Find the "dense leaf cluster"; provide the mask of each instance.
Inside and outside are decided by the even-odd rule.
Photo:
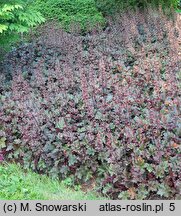
[[[0,1],[0,34],[6,32],[11,31],[9,32],[14,31],[19,33],[26,32],[32,27],[45,21],[41,14],[37,11],[31,8],[27,3],[27,1],[23,1],[19,0],[13,1],[9,0],[11,1]]]
[[[29,167],[40,173],[47,173],[53,176],[61,178],[71,177],[74,183],[94,182],[101,193],[108,194],[111,198],[130,199],[151,199],[160,197],[165,198],[180,198],[181,171],[180,156],[180,128],[179,117],[180,113],[179,64],[177,49],[177,42],[178,32],[172,28],[175,25],[163,17],[146,15],[137,14],[136,18],[130,14],[123,15],[104,32],[84,37],[78,37],[54,31],[54,35],[49,29],[50,35],[49,39],[43,43],[58,44],[56,36],[62,39],[60,49],[67,54],[67,59],[55,58],[53,67],[47,67],[47,56],[44,52],[36,61],[30,77],[26,77],[26,73],[17,68],[13,76],[11,91],[3,90],[1,97],[0,120],[1,129],[0,138],[1,158],[20,162],[25,168]],[[24,54],[19,61],[25,59],[26,53]]]
[[[73,24],[79,24],[80,31],[88,31],[89,29],[98,25],[104,26],[105,22],[105,21],[102,15],[97,9],[94,0],[73,0],[75,1],[69,0],[36,0],[34,5],[38,10],[42,12],[42,13],[47,19],[51,19],[59,21],[64,28],[68,31],[70,31]]]

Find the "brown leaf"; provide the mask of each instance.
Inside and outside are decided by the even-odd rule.
[[[130,197],[132,200],[136,198],[135,188],[133,187],[132,187],[128,189],[128,193]]]

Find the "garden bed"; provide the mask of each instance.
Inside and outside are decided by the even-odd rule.
[[[10,82],[9,88],[1,88],[0,129],[1,160],[15,161],[21,163],[25,169],[30,168],[40,174],[44,173],[62,179],[70,178],[74,185],[79,184],[91,185],[92,181],[100,193],[107,195],[112,199],[165,199],[180,199],[180,166],[180,124],[179,120],[180,112],[180,70],[179,47],[180,23],[173,22],[162,14],[158,14],[153,11],[148,11],[147,14],[140,12],[133,16],[129,12],[114,20],[110,20],[108,28],[104,31],[95,31],[85,36],[74,36],[52,26],[46,29],[38,40],[18,48],[7,56],[3,65],[4,82]]]

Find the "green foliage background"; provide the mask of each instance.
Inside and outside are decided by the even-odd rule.
[[[0,0],[0,47],[1,49],[0,58],[2,58],[3,54],[11,49],[11,45],[14,44],[20,40],[20,34],[25,33],[26,33],[33,27],[44,22],[45,20],[41,13],[34,8],[31,3],[34,1],[30,0],[23,0],[25,1],[19,0]]]
[[[12,1],[12,0],[7,1],[1,0],[0,3],[0,33],[11,31],[14,31],[19,33],[28,32],[28,30],[32,27],[45,21],[46,20],[42,17],[41,13],[36,10],[31,6],[30,1],[26,0],[25,1],[17,0]]]
[[[173,7],[173,8],[177,8],[180,2],[180,0],[95,0],[97,8],[105,15],[110,15],[122,10],[126,10],[138,8],[144,8],[149,6],[156,7],[158,8],[160,4],[163,8],[168,8],[166,9]]]
[[[51,19],[59,21],[63,27],[68,31],[72,23],[77,23],[79,24],[82,31],[86,31],[89,27],[93,27],[97,25],[97,24],[104,25],[105,21],[103,17],[101,12],[99,12],[97,8],[94,0],[43,0],[36,0],[34,4],[34,7],[42,13],[47,19]]]

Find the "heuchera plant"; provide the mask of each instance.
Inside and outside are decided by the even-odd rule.
[[[44,67],[45,55],[34,69],[31,79],[26,79],[21,71],[17,71],[12,82],[11,90],[3,93],[5,95],[1,98],[0,119],[1,131],[0,138],[6,138],[0,146],[0,160],[4,157],[9,160],[20,162],[25,168],[29,167],[40,173],[44,173],[61,178],[71,177],[74,183],[82,183],[94,180],[99,191],[115,199],[151,199],[157,196],[164,198],[179,198],[181,185],[180,142],[180,131],[179,114],[180,100],[179,95],[178,64],[179,60],[173,48],[171,29],[167,29],[167,36],[160,35],[164,40],[157,38],[155,42],[151,41],[150,30],[145,28],[147,39],[141,42],[141,36],[132,29],[131,33],[127,32],[129,37],[137,35],[140,41],[132,40],[131,44],[123,45],[126,52],[112,52],[114,43],[118,42],[120,34],[115,35],[115,31],[106,38],[110,50],[105,48],[101,50],[97,39],[93,38],[89,45],[89,51],[84,49],[80,50],[77,60],[72,63],[72,54],[69,62],[55,61],[55,68],[50,70]],[[161,41],[167,41],[167,46],[163,45]],[[117,25],[113,28],[118,28],[120,24],[117,20]],[[96,47],[94,51],[94,43],[98,45]],[[134,27],[136,21],[132,20]],[[97,61],[92,61],[93,57]]]

